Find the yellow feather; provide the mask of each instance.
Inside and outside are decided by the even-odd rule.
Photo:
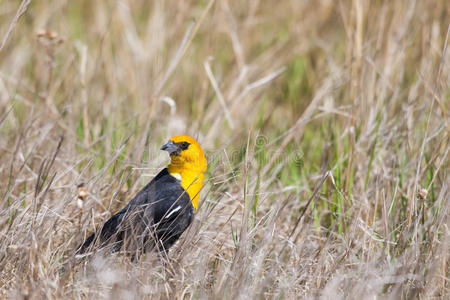
[[[186,190],[190,197],[195,211],[197,210],[200,191],[203,185],[204,176],[207,166],[207,162],[203,152],[196,140],[188,136],[176,136],[169,139],[175,143],[184,142],[188,142],[190,145],[187,150],[181,151],[179,155],[171,155],[171,161],[168,167],[168,172],[176,177],[178,173],[181,177],[181,184],[185,190]]]

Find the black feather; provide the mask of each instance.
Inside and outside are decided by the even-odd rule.
[[[106,221],[102,227],[86,239],[84,243],[79,247],[77,254],[81,254],[102,249],[112,252],[123,250],[138,258],[143,253],[155,248],[159,251],[167,254],[168,249],[174,244],[191,223],[193,218],[193,208],[190,197],[175,177],[171,176],[166,167],[148,184],[119,212]]]

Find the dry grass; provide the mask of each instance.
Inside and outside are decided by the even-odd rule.
[[[449,123],[448,110],[450,90],[449,11],[447,0],[411,1],[307,0],[303,1],[40,1],[3,1],[0,6],[0,188],[0,297],[23,298],[276,298],[354,298],[425,299],[449,297]],[[96,257],[63,273],[58,272],[85,236],[120,208],[167,163],[167,156],[157,149],[170,136],[184,132],[197,138],[207,151],[209,160],[208,179],[194,224],[171,251],[172,265],[166,269],[152,253],[134,264],[120,254],[113,257]],[[88,194],[81,207],[77,205],[77,184],[84,183]]]

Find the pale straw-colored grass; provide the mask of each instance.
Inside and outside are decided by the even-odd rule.
[[[429,299],[449,297],[449,126],[448,109],[450,90],[449,12],[446,0],[414,1],[307,0],[267,1],[80,1],[3,1],[0,5],[0,189],[0,298],[78,298],[289,299],[307,298],[340,299]],[[167,163],[167,155],[157,149],[172,135],[189,134],[197,138],[208,154],[209,168],[199,210],[191,227],[170,251],[171,262],[166,266],[151,252],[136,263],[120,253],[109,257],[99,255],[73,265],[67,263],[86,236],[122,207]],[[77,189],[82,182],[86,190]]]

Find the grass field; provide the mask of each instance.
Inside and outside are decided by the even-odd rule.
[[[360,0],[210,1],[71,1],[0,1],[0,298],[37,299],[140,299],[287,299],[310,298],[337,299],[446,299],[450,297],[449,139],[450,65],[449,32],[450,11],[447,0],[364,1]],[[126,256],[96,257],[60,272],[84,238],[124,205],[169,162],[167,154],[159,149],[171,135],[188,134],[198,139],[208,156],[207,180],[194,223],[170,252],[171,266],[164,266],[152,252],[133,264]],[[77,200],[81,182],[88,194],[81,202]]]

